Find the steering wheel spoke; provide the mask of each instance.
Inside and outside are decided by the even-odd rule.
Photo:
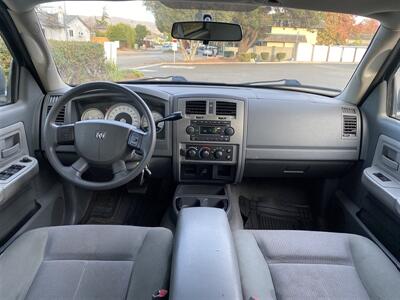
[[[112,171],[114,178],[123,177],[124,177],[128,174],[128,170],[126,164],[127,163],[123,160],[118,160],[112,164]]]
[[[56,131],[56,144],[61,145],[73,145],[75,140],[75,125],[73,124],[66,124],[68,125],[63,125],[53,126]]]
[[[89,164],[84,158],[80,157],[79,159],[75,161],[72,165],[68,167],[64,167],[66,172],[72,175],[81,179],[82,175],[90,168]]]
[[[152,142],[151,138],[148,133],[136,128],[132,128],[132,129],[129,135],[128,142],[128,146],[132,149],[136,151],[136,153],[142,156],[146,156],[148,149],[150,149],[151,143]]]

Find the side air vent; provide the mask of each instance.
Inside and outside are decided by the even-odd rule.
[[[67,107],[63,106],[58,113],[55,122],[57,125],[63,125],[65,122],[65,114],[66,108]],[[61,97],[58,95],[53,95],[49,97],[49,99],[47,109],[47,114],[46,114],[47,116],[53,106],[58,100]]]
[[[202,115],[206,114],[207,102],[205,101],[187,101],[186,104],[185,113],[188,114],[198,115]]]
[[[236,107],[236,103],[232,102],[218,101],[216,103],[216,115],[232,116],[236,116],[236,112],[237,108]]]
[[[357,135],[357,116],[355,115],[343,115],[343,137],[345,138],[349,138],[356,137]]]

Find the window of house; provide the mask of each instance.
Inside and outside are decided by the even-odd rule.
[[[73,30],[69,30],[69,36],[72,37],[74,36],[74,34]]]
[[[10,77],[12,62],[13,59],[11,54],[1,36],[0,39],[0,106],[2,106],[11,103],[11,96],[9,92],[10,90]]]

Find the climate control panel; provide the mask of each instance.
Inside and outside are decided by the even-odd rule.
[[[234,147],[230,145],[212,145],[190,144],[186,144],[186,148],[181,149],[181,155],[185,157],[186,160],[193,160],[214,161],[232,161],[234,153]]]

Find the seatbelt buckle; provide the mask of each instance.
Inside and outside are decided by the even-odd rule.
[[[168,291],[169,290],[163,289],[159,289],[161,290],[157,290],[154,294],[153,292],[152,299],[152,300],[163,299],[167,299]]]

